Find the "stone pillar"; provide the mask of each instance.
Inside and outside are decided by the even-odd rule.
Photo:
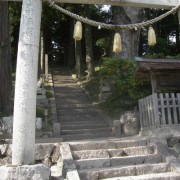
[[[14,112],[13,138],[12,155],[12,164],[15,165],[31,164],[34,163],[35,149],[35,128],[36,106],[36,101],[37,79],[38,55],[39,47],[40,29],[42,4],[41,0],[23,0],[21,19],[20,31],[18,49],[16,77],[15,93]]]
[[[180,27],[180,7],[177,12],[178,13],[179,25],[179,29]],[[180,0],[179,0],[179,4],[180,2]]]
[[[48,54],[45,54],[45,74],[47,80],[48,78]]]
[[[41,74],[44,74],[44,42],[43,35],[41,32],[41,49],[40,47],[41,51]]]

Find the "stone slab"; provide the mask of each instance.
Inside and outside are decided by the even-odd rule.
[[[62,143],[61,147],[60,145],[60,151],[62,159],[63,165],[63,176],[66,176],[69,171],[73,171],[76,172],[77,170],[75,165],[73,159],[69,145],[70,144],[65,143]]]
[[[1,166],[0,169],[1,180],[29,180],[49,180],[50,174],[50,169],[44,165],[42,164],[38,164],[36,165],[32,165],[16,166],[17,167],[9,166]]]
[[[110,167],[110,159],[108,158],[101,158],[97,159],[93,159],[79,160],[75,160],[75,164],[78,170],[79,169],[88,169],[97,168]]]
[[[102,143],[100,142],[97,142],[93,143],[83,143],[85,144],[80,143],[74,144],[70,144],[71,150],[75,151],[86,150],[91,150],[106,149],[115,149],[116,147],[116,146],[115,142],[106,142]]]
[[[62,172],[63,166],[62,162],[61,164],[59,163],[56,165],[51,166],[51,177],[56,178],[61,178],[62,176]]]
[[[146,146],[147,145],[147,141],[145,140],[125,140],[127,141],[122,141],[116,142],[116,147],[119,148],[124,148],[133,147],[142,146]]]
[[[35,149],[35,159],[38,160],[42,160],[46,158],[50,158],[54,148],[55,147],[54,144],[36,144]]]
[[[79,174],[78,174],[77,170],[71,170],[73,171],[68,171],[67,174],[66,179],[69,180],[80,180]]]
[[[62,137],[64,141],[68,141],[81,140],[88,140],[100,138],[104,138],[111,137],[112,135],[112,133],[110,132],[94,132],[93,134],[91,133],[87,134],[83,134],[69,135],[61,135],[61,137]]]
[[[161,173],[170,172],[171,171],[171,167],[170,164],[166,163],[161,163],[157,164],[148,164],[136,166],[136,175],[151,174],[157,173]]]
[[[72,153],[74,160],[82,159],[86,159],[99,158],[109,158],[109,154],[107,150],[85,150],[83,151],[76,151],[72,152]]]
[[[53,133],[54,137],[60,137],[60,123],[53,123]]]
[[[71,125],[63,125],[60,127],[64,130],[75,130],[88,129],[92,129],[103,128],[107,128],[108,126],[108,125],[102,122],[103,123],[99,123],[95,122],[97,123],[82,124],[72,124],[71,122]]]
[[[145,158],[145,156],[134,156],[130,157],[115,157],[111,158],[111,166],[126,166],[131,165],[142,164],[144,162]]]
[[[123,151],[124,153],[123,149],[111,149],[113,150],[108,150],[110,157],[119,157],[123,156]]]
[[[156,155],[149,155],[145,157],[144,163],[151,163],[149,164],[154,163],[159,163],[163,161],[162,156],[158,154],[154,154]]]
[[[130,176],[135,175],[135,167],[133,166],[128,167],[114,168],[102,170],[99,171],[99,179],[108,178],[120,176]]]
[[[105,128],[101,127],[103,128],[98,128],[98,127],[93,129],[89,128],[85,127],[87,128],[80,129],[68,130],[61,130],[61,135],[76,135],[74,136],[81,134],[91,134],[93,135],[94,133],[98,134],[98,133],[100,134],[101,132],[105,133],[109,133],[111,132],[111,128]]]
[[[63,139],[61,138],[38,138],[40,139],[35,139],[35,142],[38,143],[58,143],[63,141]]]
[[[180,175],[176,173],[170,172],[166,173],[164,173],[152,174],[144,175],[136,176],[120,177],[108,178],[105,180],[120,180],[118,179],[123,180],[178,180],[180,179]],[[102,178],[101,180],[103,180]]]
[[[98,177],[99,173],[95,171],[96,172],[90,171],[86,171],[88,172],[79,172],[79,175],[82,180],[98,180]]]
[[[154,151],[153,147],[139,146],[141,147],[133,147],[124,149],[124,153],[128,155],[128,156],[139,155],[144,155],[153,154],[154,152]]]

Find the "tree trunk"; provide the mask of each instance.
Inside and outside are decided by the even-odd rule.
[[[7,116],[11,114],[12,114],[11,91],[12,81],[12,69],[10,49],[10,39],[9,28],[8,9],[8,2],[2,2],[1,0],[0,5],[0,111],[2,111],[3,115]]]
[[[81,79],[82,73],[82,54],[81,41],[76,41],[75,46],[75,51],[76,65],[76,70],[78,79]]]
[[[93,55],[92,40],[92,36],[91,27],[89,25],[85,25],[85,32],[86,48],[86,59],[88,74],[88,78],[89,80],[93,78],[94,76],[94,64]]]
[[[94,61],[93,52],[92,39],[92,35],[91,26],[86,24],[85,27],[85,36],[86,52],[86,58],[87,68],[88,74],[87,78],[90,80],[94,78]],[[90,18],[90,7],[91,9],[90,5],[86,5],[85,8],[85,16],[88,18]]]
[[[133,30],[121,30],[119,31],[121,35],[122,41],[122,52],[116,55],[119,57],[122,58],[133,58],[133,57],[138,55],[139,45],[140,29],[136,30],[135,29]],[[127,24],[136,23],[140,21],[139,12],[140,12],[140,8],[122,7],[113,7],[112,10],[114,23],[117,24]]]
[[[69,31],[69,35],[68,50],[67,65],[72,68],[73,66],[74,68],[75,62],[75,58],[74,54],[75,54],[74,48],[75,50],[75,45],[73,37],[74,25],[74,23],[72,19],[69,19],[69,27],[70,27]]]

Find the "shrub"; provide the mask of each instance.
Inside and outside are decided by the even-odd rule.
[[[134,79],[134,76],[136,68],[136,64],[133,60],[125,59],[121,59],[114,57],[108,57],[110,58],[105,58],[103,59],[103,63],[100,70],[100,75],[102,79],[112,83],[114,88],[114,92],[116,95],[123,96],[128,96],[134,99],[137,99],[145,96],[150,93],[150,89],[146,87],[146,82],[142,81],[138,81]]]

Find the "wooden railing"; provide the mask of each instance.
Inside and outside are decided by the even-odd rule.
[[[156,128],[161,126],[166,125],[180,124],[180,93],[164,93],[166,94],[160,93],[155,93],[143,99],[140,99],[139,102],[139,109],[140,119],[141,129],[148,128]]]

